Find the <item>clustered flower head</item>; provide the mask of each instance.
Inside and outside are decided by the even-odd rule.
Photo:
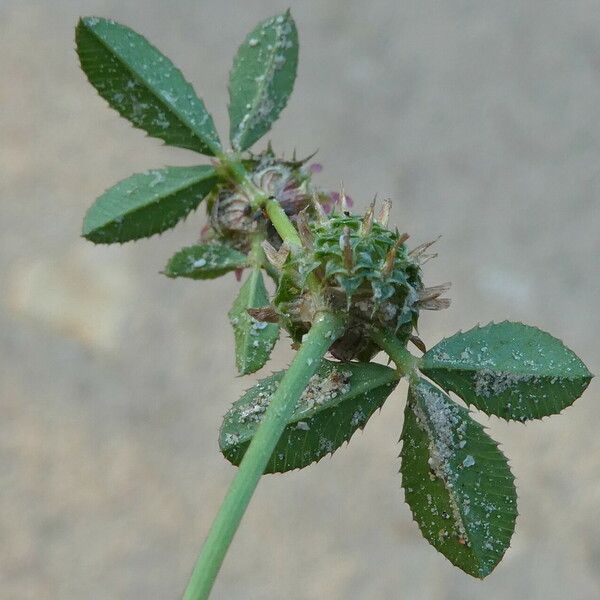
[[[449,283],[427,289],[422,283],[420,265],[432,256],[425,253],[430,244],[425,244],[410,252],[405,244],[409,236],[387,228],[391,202],[385,201],[377,218],[374,218],[374,202],[363,217],[347,212],[342,191],[342,210],[327,215],[317,197],[311,207],[318,218],[311,218],[307,209],[298,214],[297,223],[303,246],[302,251],[296,251],[285,244],[278,249],[266,241],[264,245],[265,253],[272,264],[282,272],[274,302],[275,308],[295,342],[300,342],[319,311],[327,308],[344,314],[345,332],[331,347],[330,351],[336,358],[346,361],[356,359],[367,362],[379,350],[370,338],[370,330],[375,327],[393,331],[405,344],[411,339],[418,345],[420,341],[413,333],[417,326],[419,310],[423,308],[437,310],[448,306],[450,300],[439,297],[448,289]]]
[[[270,145],[263,153],[247,157],[241,161],[249,174],[249,178],[256,188],[265,195],[277,200],[287,215],[295,222],[301,211],[307,211],[313,217],[312,198],[317,197],[319,203],[328,214],[342,201],[337,191],[329,194],[318,191],[312,182],[312,175],[321,171],[321,164],[309,162],[313,155],[303,159],[296,159],[295,154],[291,160],[276,157]],[[265,228],[270,242],[276,247],[280,247],[281,239],[262,210],[253,209],[251,194],[234,181],[224,177],[223,182],[210,195],[207,202],[209,217],[209,222],[202,232],[202,241],[221,240],[243,252],[249,252],[252,234],[261,228]]]

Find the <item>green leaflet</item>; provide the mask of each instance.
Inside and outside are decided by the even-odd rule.
[[[456,566],[474,577],[484,578],[495,568],[509,546],[517,515],[514,479],[504,456],[482,426],[470,418],[468,411],[454,403],[448,396],[424,380],[410,387],[402,435],[401,470],[405,498],[424,537]]]
[[[132,30],[111,20],[92,17],[81,18],[76,29],[76,43],[81,65],[90,82],[109,105],[139,128],[171,145],[194,150],[204,154],[213,155],[219,152],[221,148],[212,118],[206,110],[203,102],[196,95],[192,87],[168,58],[163,55],[144,38]]]
[[[262,368],[269,358],[272,349],[279,336],[279,325],[257,321],[247,313],[247,308],[260,308],[269,304],[268,295],[260,268],[253,268],[241,289],[228,315],[234,330],[236,359],[236,366],[241,375],[252,373]]]
[[[84,219],[82,235],[87,239],[96,243],[119,243],[151,236],[173,227],[199,205],[201,201],[211,190],[218,180],[214,168],[210,166],[195,166],[193,167],[168,167],[135,174],[113,186],[98,198],[88,211]]]
[[[239,268],[247,267],[247,257],[242,253],[226,245],[219,243],[210,243],[186,247],[179,251],[170,259],[165,268],[164,274],[172,278],[183,277],[200,280],[215,278]]]
[[[237,52],[230,75],[229,85],[230,99],[229,109],[230,123],[230,138],[233,148],[237,150],[244,150],[248,148],[268,131],[285,106],[292,91],[296,75],[298,59],[298,37],[295,24],[289,12],[269,19],[259,24],[247,37]]]
[[[397,383],[397,373],[389,368],[375,363],[339,363],[323,360],[299,402],[277,445],[265,473],[282,472],[305,467],[333,452],[352,437],[355,430],[363,428],[374,411],[381,407]],[[235,465],[239,465],[246,450],[260,423],[263,413],[285,372],[281,371],[260,381],[238,400],[224,417],[219,439],[220,448],[226,458]]]
[[[473,405],[487,414],[522,421],[559,413],[574,402],[585,390],[592,376],[581,360],[558,339],[536,328],[518,323],[504,322],[474,328],[464,333],[458,333],[442,341],[424,355],[421,367],[422,372],[448,391],[453,391],[467,403]]]

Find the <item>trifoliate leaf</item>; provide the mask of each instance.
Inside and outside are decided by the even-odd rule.
[[[592,376],[581,360],[559,340],[539,329],[519,323],[504,322],[475,328],[465,333],[458,333],[442,341],[423,356],[421,370],[447,391],[453,391],[467,403],[475,406],[487,414],[522,421],[559,413],[566,407],[571,405],[585,390]]]
[[[171,145],[198,151],[204,154],[213,155],[220,150],[220,142],[211,117],[191,86],[172,62],[155,48],[143,37],[127,27],[110,20],[93,17],[87,17],[80,20],[76,29],[76,43],[81,65],[90,82],[109,105],[139,128]]]
[[[87,239],[96,243],[119,243],[151,236],[173,227],[199,205],[201,201],[211,190],[218,180],[214,168],[210,166],[195,166],[193,167],[168,167],[135,174],[115,185],[98,198],[88,211],[84,219],[82,235]]]
[[[253,268],[241,289],[228,315],[234,330],[235,342],[236,365],[239,373],[243,375],[255,372],[264,366],[279,335],[279,325],[258,321],[247,313],[247,309],[263,307],[269,304],[268,295],[260,268]]]
[[[292,91],[296,75],[298,59],[298,37],[295,24],[289,12],[269,19],[259,24],[247,37],[239,49],[235,58],[229,81],[230,102],[229,106],[230,126],[230,140],[235,150],[244,150],[248,148],[268,131],[285,106]]]
[[[445,393],[424,380],[410,387],[402,435],[401,470],[405,498],[424,537],[456,566],[474,577],[484,578],[495,568],[509,546],[517,514],[514,480],[506,459],[492,439],[485,433],[482,426],[470,418],[468,411],[454,403]]]
[[[311,379],[284,431],[264,472],[283,472],[305,467],[333,452],[352,437],[355,430],[363,428],[374,411],[382,405],[396,385],[398,379],[395,371],[387,367],[372,363],[339,363],[323,360],[317,372]],[[239,464],[284,373],[280,372],[260,381],[239,399],[225,416],[219,440],[221,450],[226,458],[235,465]]]
[[[178,252],[170,259],[165,268],[164,274],[172,278],[182,277],[200,280],[216,278],[236,269],[246,267],[248,263],[246,255],[224,244],[218,243],[211,243],[192,246],[184,248]]]

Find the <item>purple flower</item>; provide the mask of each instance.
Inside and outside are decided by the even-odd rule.
[[[322,198],[322,204],[325,211],[328,214],[333,211],[336,207],[341,205],[341,196],[339,192],[331,192]],[[348,207],[352,207],[354,203],[352,199],[349,195],[346,195],[346,203]]]

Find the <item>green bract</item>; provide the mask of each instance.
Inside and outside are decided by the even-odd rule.
[[[391,204],[386,201],[376,219],[373,203],[363,218],[349,213],[347,198],[317,189],[310,178],[321,166],[277,156],[270,146],[255,155],[246,150],[270,130],[292,93],[298,60],[298,35],[289,11],[260,23],[246,38],[236,54],[229,81],[230,151],[223,149],[210,114],[180,71],[142,36],[115,21],[93,17],[82,18],[76,28],[77,53],[88,80],[108,104],[137,127],[167,143],[214,157],[211,164],[156,169],[133,175],[102,193],[85,215],[82,235],[94,243],[119,243],[151,236],[175,226],[206,200],[207,221],[191,244],[174,254],[163,271],[168,277],[204,280],[246,270],[246,277],[228,313],[234,331],[236,367],[242,376],[265,366],[283,327],[297,352],[287,369],[257,382],[226,413],[218,441],[222,454],[239,469],[205,543],[183,600],[206,600],[234,534],[262,474],[303,468],[334,452],[382,406],[402,376],[410,382],[402,436],[401,471],[406,500],[425,538],[454,564],[469,574],[482,579],[494,569],[508,548],[517,517],[515,483],[504,454],[467,411],[420,374],[489,415],[522,421],[559,413],[583,393],[592,376],[582,361],[559,340],[536,328],[517,323],[492,324],[453,335],[426,351],[424,342],[415,334],[421,311],[448,308],[448,283],[425,288],[420,275],[431,242],[408,250],[408,236],[387,227]],[[382,349],[396,369],[369,362]],[[425,354],[420,359],[406,350],[409,340]],[[276,292],[270,297],[262,271],[273,280]],[[323,359],[328,352],[340,362]]]

